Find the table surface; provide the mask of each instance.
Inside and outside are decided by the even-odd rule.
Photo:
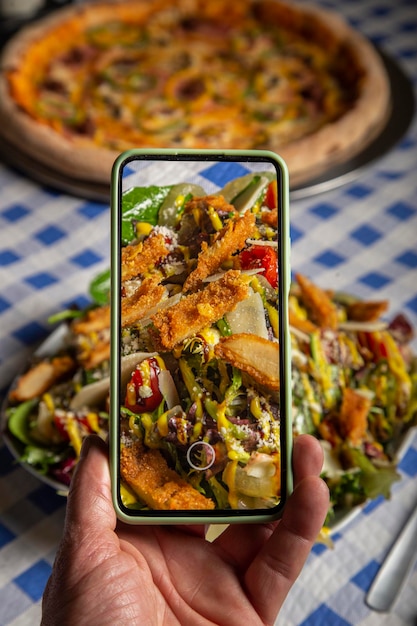
[[[402,311],[417,328],[417,126],[414,118],[403,137],[386,153],[364,167],[350,181],[319,194],[292,199],[291,208],[292,266],[325,287],[335,287],[372,299],[390,299],[389,318]],[[0,388],[3,395],[13,377],[25,364],[34,347],[49,334],[48,316],[75,302],[81,306],[88,303],[88,285],[91,279],[109,264],[109,205],[105,202],[88,200],[44,186],[0,162]],[[393,540],[417,502],[417,439],[415,435],[398,465],[402,480],[395,484],[389,501],[378,499],[369,504],[333,537],[334,547],[315,546],[301,575],[289,595],[277,622],[281,626],[415,626],[417,618],[417,566],[413,567],[398,600],[389,614],[374,613],[364,602],[366,592]],[[0,443],[0,625],[29,626],[39,623],[41,598],[62,531],[66,500],[17,464],[4,445]],[[415,93],[417,77],[417,5],[415,0],[349,0],[330,0],[322,6],[336,9],[383,50],[409,78]]]

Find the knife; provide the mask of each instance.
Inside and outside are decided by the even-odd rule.
[[[413,512],[403,527],[380,568],[369,590],[365,599],[366,604],[372,609],[382,612],[388,612],[393,605],[409,573],[417,555],[417,507],[415,507]]]

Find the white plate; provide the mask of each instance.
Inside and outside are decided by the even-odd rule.
[[[7,409],[9,406],[7,395],[2,404],[0,411],[0,432],[5,443],[10,452],[17,461],[31,474],[54,489],[58,494],[67,495],[68,491],[68,486],[53,478],[42,473],[29,464],[20,460],[25,446],[15,438],[7,429],[7,420],[8,422]],[[34,353],[34,357],[45,357],[54,355],[64,346],[65,340],[68,334],[67,326],[64,324],[60,324],[39,347]],[[12,382],[11,387],[13,386],[18,377]]]

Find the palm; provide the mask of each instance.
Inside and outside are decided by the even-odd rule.
[[[230,528],[212,544],[185,529],[172,528],[142,528],[138,537],[137,531],[124,527],[119,536],[127,540],[129,553],[136,561],[140,574],[135,581],[142,586],[154,586],[153,596],[155,604],[152,615],[156,613],[163,618],[158,621],[149,619],[149,624],[212,624],[233,626],[248,623],[255,625],[264,623],[257,615],[245,592],[245,574],[257,548],[257,534],[270,534],[271,530],[260,527],[251,527],[253,537],[250,537],[249,528]]]
[[[101,451],[94,447],[83,462],[83,470],[79,472],[72,488],[67,515],[66,532],[45,594],[42,626],[73,624],[95,626],[119,625],[162,626],[239,625],[247,623],[251,626],[273,624],[276,614],[303,564],[326,513],[328,497],[321,481],[310,473],[317,474],[320,466],[320,453],[307,441],[313,454],[306,457],[296,470],[298,486],[288,504],[283,519],[277,524],[243,525],[231,526],[211,544],[204,539],[204,527],[145,526],[137,527],[119,523],[115,532],[116,520],[110,496],[110,483],[107,462]]]
[[[223,624],[240,626],[245,623],[262,624],[262,620],[256,616],[253,607],[244,593],[243,582],[236,573],[241,568],[232,555],[225,554],[217,544],[210,544],[200,537],[187,533],[185,529],[141,528],[139,537],[136,530],[123,527],[119,533],[121,550],[117,557],[119,573],[123,569],[123,586],[125,598],[131,602],[134,596],[135,616],[138,624],[194,625],[201,624]],[[115,563],[110,561],[104,565],[114,571]],[[116,581],[116,587],[120,586],[121,578]]]

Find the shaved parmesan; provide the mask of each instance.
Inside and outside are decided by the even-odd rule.
[[[243,333],[248,333],[256,335],[268,340],[268,332],[266,324],[264,308],[261,296],[259,293],[250,290],[251,292],[248,298],[238,303],[234,310],[226,314],[226,318],[232,334]]]

